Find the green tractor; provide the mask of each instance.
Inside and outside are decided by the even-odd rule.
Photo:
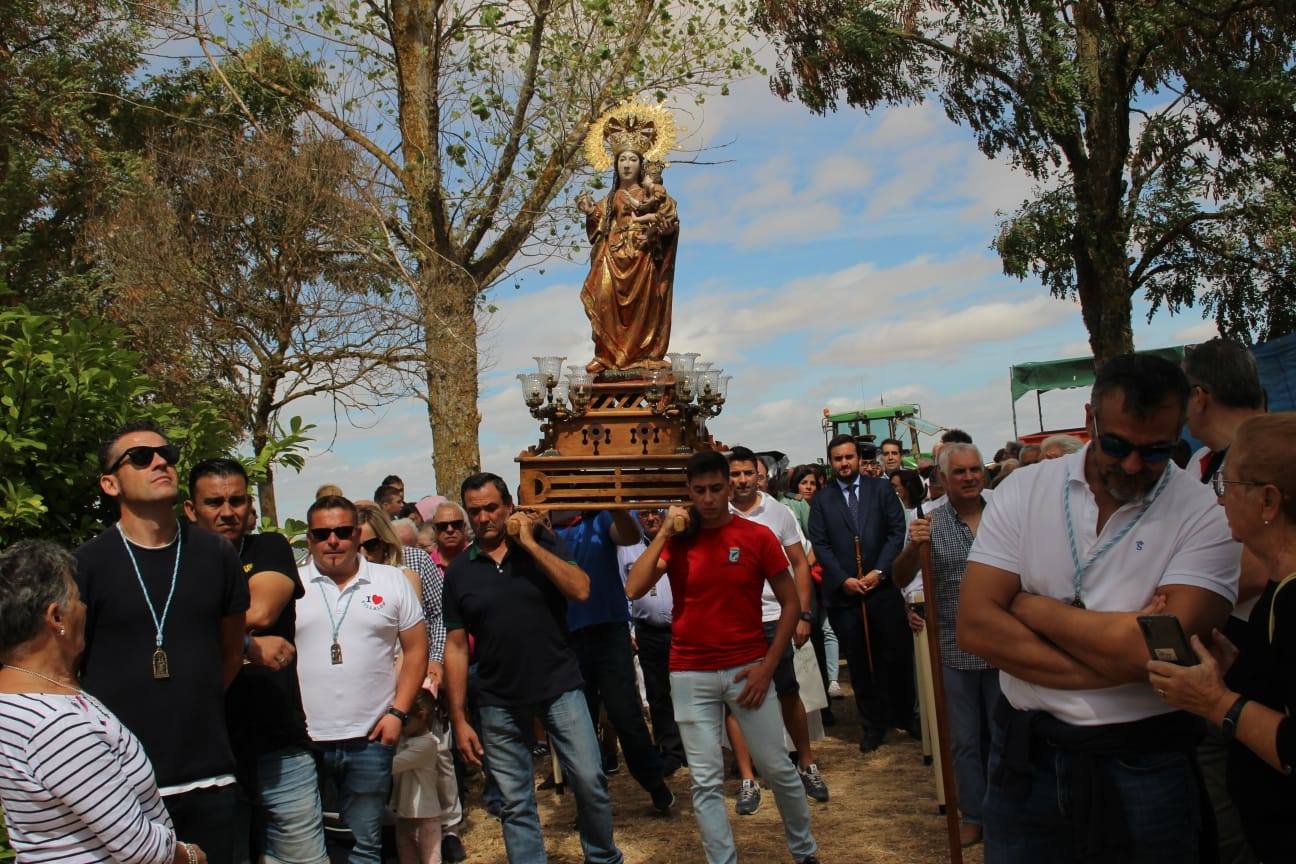
[[[850,434],[857,442],[878,445],[886,438],[893,438],[908,443],[903,449],[903,464],[909,468],[916,468],[919,456],[930,456],[930,450],[923,451],[919,435],[937,436],[947,428],[925,420],[921,416],[921,407],[916,404],[897,404],[837,413],[832,413],[824,407],[822,424],[826,443],[837,434]]]

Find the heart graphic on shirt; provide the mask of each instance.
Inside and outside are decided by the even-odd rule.
[[[382,595],[374,594],[371,597],[371,601],[373,605],[378,606],[382,605],[383,601]]]

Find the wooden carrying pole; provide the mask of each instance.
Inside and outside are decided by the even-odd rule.
[[[938,745],[939,765],[946,802],[946,815],[950,860],[954,864],[962,864],[962,848],[960,838],[958,795],[954,777],[949,730],[949,720],[943,679],[937,617],[937,607],[930,542],[923,542],[920,546],[927,641],[932,667],[932,692],[935,704],[935,722]]]
[[[867,610],[867,604],[864,595],[860,595],[860,612],[863,624],[863,630],[870,681],[874,680],[875,676],[874,661],[871,643],[871,636]],[[856,577],[860,581],[867,575],[863,569],[860,539],[857,535],[854,539],[854,548],[857,568]]]

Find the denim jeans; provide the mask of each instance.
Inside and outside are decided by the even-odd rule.
[[[741,708],[736,700],[746,684],[734,677],[747,666],[715,671],[672,671],[671,686],[676,719],[685,749],[693,784],[692,798],[707,864],[735,864],[737,857],[723,792],[724,766],[720,737],[726,705],[736,718],[745,737],[756,769],[774,793],[790,851],[797,861],[815,853],[817,846],[811,831],[810,813],[802,783],[784,748],[782,716],[772,683],[759,709]]]
[[[325,845],[321,800],[315,758],[305,750],[290,748],[267,753],[258,759],[259,801],[255,804],[260,812],[259,824],[264,831],[263,844],[265,860],[271,864],[325,864],[328,860]]]
[[[479,678],[477,664],[469,665],[467,696],[467,709],[471,725],[477,730],[482,730]],[[502,807],[503,801],[499,787],[489,765],[489,757],[483,754],[481,758],[483,782],[482,803],[489,810]],[[465,767],[452,738],[451,747],[455,761],[456,781],[460,790],[464,789]]]
[[[509,864],[543,864],[547,859],[535,801],[532,753],[528,741],[532,717],[540,716],[567,782],[575,794],[581,842],[587,864],[620,864],[624,858],[614,842],[610,795],[603,771],[598,743],[583,691],[573,688],[545,702],[524,706],[481,705],[480,738],[503,800],[502,823]]]
[[[826,616],[824,616],[822,625],[825,661],[829,683],[837,681],[840,669],[840,654],[838,638]]]
[[[999,670],[962,670],[944,666],[943,674],[952,748],[952,758],[961,817],[963,822],[980,825],[983,821],[982,814],[991,731],[995,707],[1000,697]]]
[[[322,756],[321,769],[337,788],[341,816],[356,841],[348,858],[350,864],[380,864],[382,848],[382,821],[391,786],[391,770],[394,748],[375,741],[351,739],[346,741],[316,742]]]
[[[631,774],[644,789],[651,793],[658,791],[663,785],[662,762],[645,722],[635,680],[632,649],[627,624],[613,622],[586,627],[571,633],[571,643],[578,658],[590,715],[597,722],[600,704],[604,707],[615,730]]]
[[[983,813],[986,864],[1037,864],[1041,862],[1079,862],[1071,800],[1072,754],[1052,748],[1038,738],[1031,741],[1031,793],[1023,800],[1007,794],[994,780],[1002,758],[1003,730],[997,722],[993,726],[987,790]],[[1120,795],[1132,843],[1130,864],[1193,864],[1199,860],[1199,834],[1201,827],[1200,789],[1189,753],[1153,752],[1114,757],[1100,757],[1098,762],[1110,775]]]

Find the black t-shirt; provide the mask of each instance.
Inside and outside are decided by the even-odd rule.
[[[1228,676],[1228,685],[1243,695],[1285,715],[1296,708],[1296,584],[1288,584],[1279,592],[1275,582],[1270,582],[1254,607],[1247,624],[1251,635]],[[1235,741],[1230,746],[1227,774],[1229,791],[1237,805],[1248,840],[1260,861],[1296,861],[1296,832],[1290,827],[1291,815],[1296,809],[1296,777],[1278,772],[1243,745]],[[1271,609],[1275,623],[1272,643],[1268,637]]]
[[[443,613],[447,630],[464,629],[473,637],[481,697],[483,704],[515,707],[541,702],[584,685],[567,630],[567,600],[526,551],[512,544],[500,565],[474,545],[451,562],[446,578]],[[567,549],[557,536],[543,530],[538,537],[540,545],[566,561],[570,559]]]
[[[285,748],[310,746],[295,664],[276,672],[259,665],[246,664],[228,690],[226,700],[228,728],[233,749],[243,772],[251,768],[257,757]],[[280,573],[293,581],[293,596],[272,626],[252,634],[279,636],[291,642],[295,639],[295,600],[304,593],[291,547],[284,536],[276,533],[245,535],[240,547],[243,574],[250,580],[255,574],[270,571]]]
[[[86,690],[103,702],[139,738],[153,766],[160,788],[234,772],[234,762],[225,725],[220,626],[223,618],[245,612],[249,604],[247,584],[235,548],[222,537],[185,523],[180,529],[181,563],[163,633],[171,678],[158,681],[152,677],[156,630],[121,534],[115,526],[77,549],[77,584],[87,607],[83,681]],[[130,545],[154,609],[160,617],[170,589],[178,545],[174,543],[159,550]]]

